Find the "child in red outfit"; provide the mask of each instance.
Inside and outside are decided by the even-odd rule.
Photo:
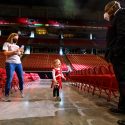
[[[61,65],[61,61],[59,59],[55,59],[57,60],[54,60],[54,69],[52,70],[52,74],[53,78],[51,87],[53,88],[53,96],[55,100],[61,101],[61,99],[59,95],[59,90],[62,89],[62,78],[66,80],[66,79],[62,73]]]

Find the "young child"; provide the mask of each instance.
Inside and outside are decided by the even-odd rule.
[[[59,95],[59,90],[62,89],[62,78],[66,80],[66,79],[62,73],[61,65],[61,61],[59,59],[55,59],[57,60],[54,60],[54,69],[52,70],[52,74],[53,78],[51,88],[53,88],[53,94],[54,100],[61,101],[61,99]]]

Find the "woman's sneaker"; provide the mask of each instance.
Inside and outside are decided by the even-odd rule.
[[[23,91],[20,91],[21,98],[24,98],[24,95]]]
[[[8,96],[4,96],[2,99],[2,101],[9,102],[11,101],[10,97]]]

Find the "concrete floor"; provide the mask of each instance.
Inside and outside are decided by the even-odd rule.
[[[107,102],[105,98],[98,98],[98,96],[93,96],[89,93],[85,92],[79,92],[74,89],[70,86],[69,87],[69,83],[64,83],[63,89],[60,93],[62,100],[61,102],[57,102],[53,101],[52,94],[52,90],[50,87],[50,81],[48,80],[49,81],[39,80],[41,81],[36,81],[31,83],[30,82],[28,86],[25,86],[25,98],[20,98],[19,91],[11,93],[11,102],[0,102],[0,125],[117,125],[117,120],[120,119],[125,118],[125,115],[117,115],[111,114],[108,110],[109,108],[117,105],[116,101]]]

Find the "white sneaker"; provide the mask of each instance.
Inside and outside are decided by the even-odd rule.
[[[9,102],[11,101],[10,97],[8,96],[4,96],[2,99],[2,101]]]
[[[24,95],[23,91],[20,91],[21,98],[24,98]]]

